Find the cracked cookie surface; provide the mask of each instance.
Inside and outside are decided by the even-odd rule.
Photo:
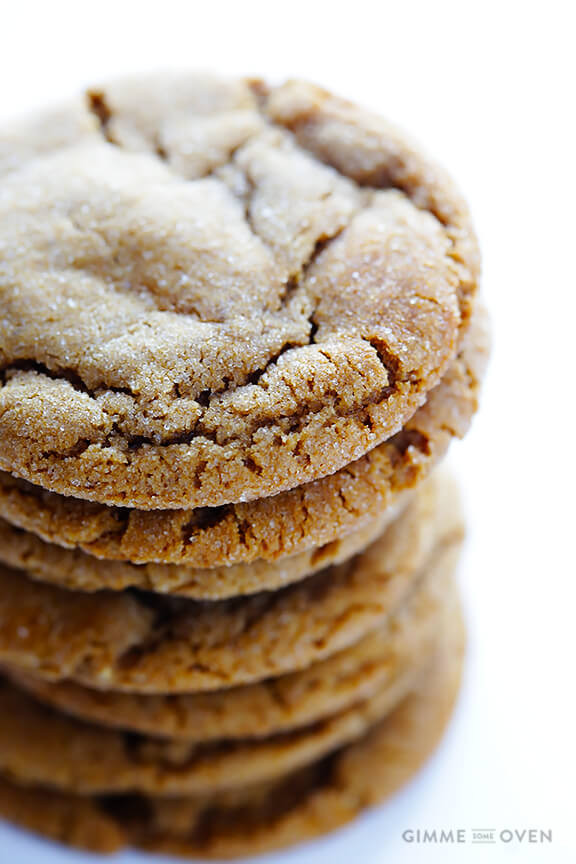
[[[378,540],[357,557],[280,590],[225,601],[203,602],[136,591],[84,594],[29,580],[23,572],[0,567],[0,662],[33,671],[36,676],[50,680],[68,679],[99,688],[148,693],[212,690],[260,680],[304,668],[345,648],[379,626],[396,610],[438,555],[457,550],[463,532],[452,485],[430,480]]]
[[[203,600],[213,600],[277,589],[302,579],[326,567],[343,562],[364,549],[380,535],[386,526],[397,516],[406,502],[402,500],[379,516],[341,538],[296,554],[274,561],[260,559],[250,562],[204,569],[191,567],[184,564],[136,564],[120,561],[103,561],[78,549],[68,549],[48,543],[35,535],[14,526],[0,518],[0,562],[17,569],[25,570],[29,577],[76,590],[92,592],[105,589],[118,591],[133,587],[148,591],[188,597]]]
[[[217,858],[253,855],[301,842],[336,828],[352,819],[358,812],[390,796],[414,774],[436,746],[450,718],[459,687],[464,646],[463,626],[459,610],[455,608],[443,633],[443,643],[420,687],[361,740],[279,781],[204,797],[165,799],[141,796],[78,796],[22,786],[0,779],[0,812],[10,820],[63,842],[104,853],[130,845],[168,854]]]
[[[466,209],[442,172],[418,154],[381,120],[313,86],[295,82],[268,89],[263,83],[193,76],[113,83],[89,94],[86,103],[61,112],[59,124],[46,142],[28,140],[48,123],[39,118],[0,134],[0,297],[4,311],[0,323],[0,467],[55,492],[101,502],[144,509],[216,506],[272,495],[337,471],[398,431],[437,384],[454,355],[467,320],[477,275],[477,252]],[[22,140],[21,157],[11,154]]]
[[[325,544],[337,542],[397,504],[399,496],[418,485],[445,452],[453,439],[464,435],[477,408],[479,393],[488,353],[488,332],[486,315],[481,308],[475,312],[458,355],[439,384],[399,434],[333,475],[275,496],[248,503],[188,511],[145,511],[114,508],[61,496],[0,472],[0,515],[13,524],[54,544],[80,549],[95,557],[140,563],[167,562],[199,568],[211,568],[253,562],[261,569],[265,561],[279,561]],[[187,570],[140,569],[122,568],[122,578],[154,579],[153,590],[174,589],[179,578],[188,581]],[[230,566],[221,589],[237,593],[233,570]],[[53,548],[41,566],[40,579],[54,560],[53,573],[57,566],[57,553]],[[2,553],[13,566],[17,547]]]

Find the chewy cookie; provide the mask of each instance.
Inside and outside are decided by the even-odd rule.
[[[377,519],[398,504],[399,497],[422,481],[446,450],[454,437],[464,437],[476,408],[489,345],[486,316],[481,309],[474,316],[459,355],[437,387],[400,433],[336,474],[270,498],[219,508],[190,511],[142,511],[107,507],[60,496],[0,472],[0,515],[11,523],[54,544],[78,549],[102,558],[141,563],[161,561],[187,565],[184,569],[127,567],[115,569],[106,564],[102,576],[97,576],[97,563],[81,557],[77,575],[66,565],[69,555],[59,560],[57,550],[51,549],[41,562],[31,566],[33,576],[84,590],[105,587],[108,578],[159,591],[177,591],[179,586],[191,583],[190,567],[206,569],[256,561],[263,579],[274,579],[274,568],[264,569],[261,562],[283,560],[282,567],[287,566],[286,559],[337,540]],[[198,586],[198,592],[241,594],[249,569],[235,570],[230,567],[225,585],[206,572]],[[27,551],[18,552],[18,545],[0,550],[0,557],[13,566],[26,562]],[[19,540],[21,548],[33,541]],[[273,587],[271,580],[261,587]]]
[[[0,300],[3,312],[0,322],[0,467],[54,492],[108,504],[148,509],[213,507],[268,496],[333,473],[400,431],[448,369],[468,322],[478,274],[477,248],[466,208],[444,173],[377,117],[314,86],[296,81],[272,88],[259,81],[229,81],[191,74],[114,83],[87,93],[85,105],[61,110],[58,129],[39,142],[36,136],[50,121],[40,116],[0,133]]]
[[[428,572],[424,580],[385,624],[351,646],[308,668],[253,684],[208,693],[144,695],[88,688],[68,681],[50,682],[18,670],[6,668],[2,672],[19,687],[29,692],[41,702],[76,717],[104,725],[161,737],[197,742],[233,738],[264,737],[315,723],[373,695],[377,691],[392,686],[403,671],[416,668],[421,659],[431,655],[446,605],[446,597],[453,595],[448,583],[452,575],[442,557]]]
[[[365,548],[381,534],[386,526],[394,519],[404,502],[399,500],[396,507],[392,506],[375,519],[339,539],[275,561],[260,559],[251,562],[210,568],[196,568],[181,564],[137,564],[121,561],[103,561],[78,549],[68,549],[44,541],[38,536],[19,528],[0,518],[0,562],[17,569],[24,569],[29,577],[80,591],[117,590],[134,587],[144,590],[204,600],[213,600],[278,589],[319,571],[347,560]]]
[[[436,747],[451,714],[459,686],[464,638],[461,620],[456,609],[450,614],[451,627],[444,630],[444,641],[430,669],[412,695],[359,741],[278,781],[231,792],[222,792],[206,797],[164,799],[140,796],[81,796],[19,786],[7,780],[0,780],[0,812],[14,822],[64,842],[100,852],[112,852],[128,844],[167,854],[216,858],[250,855],[297,843],[334,829],[353,818],[362,809],[385,799],[406,782]]]
[[[235,788],[270,780],[296,769],[359,737],[393,708],[415,684],[420,669],[403,669],[392,683],[379,688],[366,699],[314,724],[266,738],[236,739],[211,743],[164,740],[96,726],[68,717],[46,708],[8,683],[0,683],[0,773],[26,785],[37,785],[77,792],[98,794],[140,792],[167,796],[210,793],[219,789]]]
[[[32,581],[22,572],[0,568],[0,662],[33,671],[38,676],[50,680],[69,679],[100,688],[148,693],[219,689],[263,679],[305,667],[354,643],[392,614],[440,556],[456,554],[463,533],[453,488],[432,477],[400,516],[385,531],[381,538],[353,559],[279,591],[212,603],[199,603],[188,599],[132,592],[83,594]]]
[[[454,438],[465,435],[475,410],[488,352],[487,317],[476,296],[480,260],[467,209],[447,176],[382,119],[309,83],[292,81],[274,87],[256,79],[224,79],[208,73],[165,73],[94,86],[68,104],[0,128],[0,814],[48,836],[98,852],[130,846],[170,854],[221,858],[269,851],[330,830],[391,793],[409,778],[438,742],[457,696],[465,635],[453,576],[463,535],[458,496],[451,481],[433,470]]]

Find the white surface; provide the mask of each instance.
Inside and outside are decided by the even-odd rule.
[[[574,499],[575,251],[575,141],[572,128],[576,75],[570,2],[471,3],[284,2],[119,2],[110,3],[20,2],[3,6],[0,60],[0,113],[7,114],[75,90],[79,85],[121,72],[168,65],[211,67],[278,78],[293,74],[310,77],[382,111],[409,130],[450,167],[470,201],[483,245],[485,293],[493,316],[495,347],[482,410],[469,437],[453,456],[463,481],[471,530],[462,572],[472,636],[466,682],[455,720],[442,747],[422,775],[391,803],[324,841],[263,861],[308,864],[475,862],[533,861],[560,864],[576,860],[576,830],[573,819],[576,717],[574,707]],[[552,829],[552,844],[501,843],[486,847],[406,844],[401,837],[403,829]],[[78,864],[99,859],[60,849],[9,828],[0,828],[0,864]],[[151,860],[127,853],[113,860],[124,864]]]

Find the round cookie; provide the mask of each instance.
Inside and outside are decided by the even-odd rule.
[[[0,366],[0,467],[54,492],[112,505],[149,509],[214,507],[269,496],[333,473],[398,432],[445,373],[466,327],[477,278],[477,248],[466,207],[443,172],[376,117],[311,85],[294,82],[269,88],[262,83],[192,75],[112,83],[88,94],[84,113],[93,113],[93,131],[74,114],[48,146],[25,145],[23,156],[0,177]],[[24,133],[10,129],[3,135],[13,141]]]
[[[446,640],[431,669],[422,680],[419,688],[361,740],[302,770],[276,782],[207,798],[87,797],[22,787],[4,780],[0,781],[0,811],[7,819],[66,843],[101,852],[111,852],[130,845],[154,851],[191,857],[217,858],[253,855],[294,844],[332,830],[351,820],[358,812],[389,797],[415,773],[437,745],[451,715],[459,688],[464,640],[461,619],[455,609],[450,630],[445,632]]]
[[[322,757],[328,753],[361,736],[399,703],[414,686],[422,669],[418,666],[398,671],[397,679],[378,689],[368,698],[311,726],[265,738],[237,739],[207,743],[161,739],[95,726],[48,709],[10,684],[0,682],[0,774],[24,785],[37,785],[85,794],[111,794],[137,792],[164,796],[208,794],[220,789],[232,789],[274,779]]]
[[[0,562],[12,568],[24,569],[30,578],[76,590],[92,592],[104,589],[117,591],[135,587],[143,590],[182,596],[202,600],[215,600],[263,591],[276,590],[328,567],[345,561],[370,545],[397,515],[404,501],[400,500],[382,514],[341,538],[282,559],[271,561],[260,559],[250,562],[204,569],[180,564],[136,564],[120,561],[103,561],[78,549],[67,549],[51,543],[0,518]]]
[[[211,568],[258,560],[273,561],[330,543],[361,527],[398,502],[401,493],[418,485],[445,452],[453,438],[463,436],[477,407],[480,384],[487,359],[489,341],[485,313],[481,310],[475,314],[459,355],[440,383],[399,434],[334,475],[270,498],[221,508],[186,511],[147,511],[112,508],[59,496],[0,472],[0,515],[12,523],[52,543],[83,550],[98,557],[143,563],[157,561],[178,563],[199,568]],[[156,571],[154,591],[162,589],[161,571]],[[172,571],[167,571],[167,584],[173,585]]]
[[[22,572],[0,569],[0,662],[33,671],[35,675],[50,680],[69,679],[99,688],[147,693],[187,692],[235,686],[303,668],[354,643],[381,624],[395,611],[438,556],[458,548],[462,529],[451,485],[432,480],[422,489],[397,520],[388,527],[380,539],[357,557],[278,591],[211,603],[137,592],[83,594],[28,580]]]
[[[5,668],[1,671],[7,678],[45,704],[78,718],[103,725],[160,737],[202,742],[233,738],[261,738],[316,723],[372,696],[376,691],[392,685],[400,670],[414,668],[421,658],[431,655],[448,593],[447,588],[451,575],[443,556],[428,572],[424,580],[382,627],[375,630],[353,645],[306,669],[253,684],[208,693],[144,695],[97,690],[67,681],[48,682],[16,669]]]

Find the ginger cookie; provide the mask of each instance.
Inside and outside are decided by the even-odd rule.
[[[422,584],[416,588],[399,610],[382,627],[375,630],[355,644],[308,668],[257,683],[208,693],[143,695],[97,690],[67,681],[50,683],[20,670],[5,667],[2,671],[5,676],[41,702],[75,717],[103,725],[160,737],[204,742],[232,738],[261,738],[316,723],[372,696],[376,691],[392,686],[400,671],[416,667],[422,658],[431,655],[450,590],[450,563],[442,557],[428,572]]]
[[[477,249],[467,210],[444,173],[377,117],[314,86],[293,81],[273,88],[256,81],[230,81],[192,74],[113,83],[86,93],[83,118],[75,106],[46,144],[30,142],[11,160],[9,142],[19,142],[26,124],[0,133],[0,300],[3,312],[0,322],[0,468],[54,492],[111,505],[153,509],[214,507],[269,496],[334,473],[400,431],[448,369],[467,325],[478,272]],[[31,118],[29,130],[45,121]]]
[[[34,672],[36,676],[50,680],[69,679],[98,688],[147,693],[163,693],[218,689],[261,680],[306,667],[352,644],[382,624],[399,606],[440,555],[455,554],[463,532],[451,485],[431,480],[375,543],[355,558],[278,591],[223,601],[205,602],[135,591],[83,594],[32,581],[23,572],[0,568],[0,662]]]
[[[0,780],[0,814],[24,827],[69,844],[100,852],[111,852],[130,845],[157,852],[194,857],[217,858],[253,855],[298,843],[340,827],[364,809],[389,797],[413,776],[436,747],[450,718],[459,688],[464,640],[461,619],[454,609],[450,628],[444,631],[445,640],[428,674],[421,679],[420,686],[363,738],[317,762],[274,782],[204,797],[163,799],[143,796],[79,796],[38,788],[26,788],[5,780]]]
[[[302,579],[324,568],[347,560],[372,543],[398,514],[404,501],[400,500],[378,517],[370,521],[340,539],[336,539],[320,547],[313,547],[291,556],[273,561],[258,559],[252,562],[211,568],[194,568],[186,565],[149,563],[137,565],[121,561],[103,561],[78,549],[68,549],[50,543],[0,518],[0,562],[17,569],[24,569],[29,577],[76,590],[93,592],[104,589],[117,591],[133,587],[143,590],[182,596],[203,600],[213,600],[277,589]]]
[[[399,671],[394,680],[379,688],[366,699],[313,725],[263,738],[218,740],[208,743],[163,739],[95,726],[48,709],[8,683],[0,683],[0,774],[26,785],[38,785],[86,794],[99,794],[137,792],[167,796],[211,793],[216,790],[240,787],[270,780],[303,766],[358,738],[390,711],[415,686],[419,665]]]
[[[487,359],[489,342],[486,315],[481,309],[474,316],[459,355],[437,387],[400,433],[336,474],[270,498],[218,508],[189,511],[147,511],[113,508],[60,496],[0,472],[0,514],[5,520],[54,544],[79,549],[101,558],[145,563],[159,561],[205,569],[243,563],[280,560],[331,543],[381,517],[383,512],[396,504],[403,493],[419,484],[443,455],[453,439],[464,435],[477,408],[480,385]],[[176,589],[179,579],[189,582],[188,571],[122,568],[122,574],[132,573],[135,581],[151,577],[155,591]],[[47,571],[57,552],[51,550],[38,577],[47,579]],[[16,553],[0,549],[0,559]],[[79,581],[85,572],[81,567]]]

